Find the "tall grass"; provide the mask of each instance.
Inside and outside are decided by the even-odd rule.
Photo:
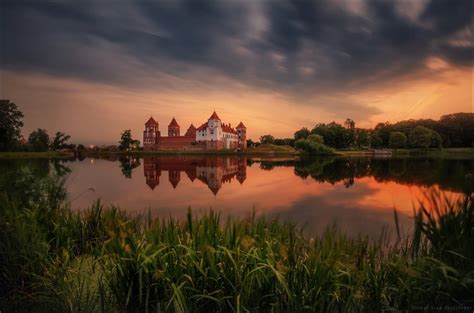
[[[297,227],[276,219],[268,219],[251,214],[248,218],[222,220],[219,214],[211,211],[203,217],[194,217],[190,209],[186,220],[154,219],[149,215],[131,216],[116,208],[105,208],[99,201],[83,212],[71,212],[61,192],[61,181],[44,184],[35,202],[18,202],[4,194],[1,200],[2,218],[0,222],[1,290],[0,310],[9,312],[29,310],[51,312],[256,312],[369,312],[410,310],[414,308],[447,305],[474,305],[474,240],[474,213],[472,195],[468,195],[461,201],[451,201],[438,194],[433,194],[429,205],[420,204],[415,213],[413,233],[403,236],[394,244],[383,232],[377,241],[361,236],[351,238],[333,226],[318,238],[305,238]]]

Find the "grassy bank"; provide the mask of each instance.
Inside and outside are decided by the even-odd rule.
[[[0,159],[16,159],[23,158],[27,159],[42,158],[64,158],[71,157],[71,155],[72,154],[55,151],[49,151],[45,152],[0,152]]]
[[[193,217],[191,211],[183,222],[173,219],[154,219],[150,215],[132,216],[116,208],[105,208],[98,202],[82,213],[69,210],[61,182],[47,180],[34,185],[34,196],[1,195],[0,241],[1,269],[0,308],[5,311],[28,310],[51,312],[253,312],[378,312],[384,310],[412,310],[417,307],[426,309],[447,305],[468,307],[474,298],[474,209],[472,196],[468,196],[461,202],[451,203],[440,196],[434,196],[431,207],[419,207],[415,213],[414,233],[401,236],[395,243],[382,233],[378,241],[363,237],[349,237],[337,228],[329,228],[320,238],[305,238],[299,229],[282,221],[257,218],[254,214],[243,220],[231,219],[222,222],[218,214],[211,212],[202,217]]]
[[[413,156],[420,157],[435,157],[466,158],[470,158],[474,159],[474,148],[464,147],[466,148],[454,148],[432,149],[392,149],[392,156],[397,157],[409,157]],[[370,156],[374,155],[373,150],[337,150],[337,155],[348,156]]]

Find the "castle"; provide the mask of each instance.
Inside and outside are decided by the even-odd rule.
[[[143,135],[143,142],[144,150],[213,150],[246,148],[246,127],[241,121],[234,130],[230,124],[223,123],[215,111],[214,111],[207,121],[197,128],[192,123],[182,137],[180,131],[180,126],[174,117],[168,126],[168,136],[161,136],[158,123],[151,117],[145,124],[145,129]]]

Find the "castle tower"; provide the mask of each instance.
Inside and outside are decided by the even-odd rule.
[[[150,147],[151,147],[157,143],[160,136],[159,125],[151,116],[148,121],[145,124],[145,129],[143,135],[143,144],[145,148]]]
[[[240,122],[236,128],[238,136],[238,147],[243,149],[246,148],[247,148],[246,129],[245,125],[241,122]]]
[[[169,137],[173,137],[180,136],[180,127],[178,123],[177,122],[174,117],[173,118],[169,125],[168,126],[168,135]]]
[[[184,136],[189,137],[195,138],[196,136],[196,129],[194,125],[192,123],[186,132]]]

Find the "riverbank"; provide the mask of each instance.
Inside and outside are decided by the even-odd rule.
[[[144,150],[127,152],[128,151],[81,151],[80,155],[86,157],[115,156],[127,155],[138,156],[163,156],[196,155],[237,156],[271,156],[292,157],[301,156],[300,152],[291,147],[287,146],[266,145],[262,147],[249,148],[242,151],[223,150],[217,151],[142,151]],[[438,157],[465,158],[474,159],[474,148],[445,148],[443,149],[430,149],[426,150],[420,149],[399,149],[393,150],[387,149],[380,153],[376,153],[372,150],[337,150],[334,156],[361,157],[370,156],[393,157]],[[0,152],[0,159],[39,158],[67,158],[74,157],[74,153],[54,151],[49,151],[45,152]]]
[[[382,232],[378,241],[361,236],[350,237],[336,227],[329,228],[319,238],[305,238],[299,229],[288,223],[251,214],[245,220],[231,219],[223,222],[218,214],[212,212],[197,218],[189,212],[185,220],[151,218],[151,214],[132,215],[116,208],[106,208],[98,202],[82,212],[72,211],[61,196],[62,185],[53,181],[31,190],[43,194],[34,203],[27,201],[1,203],[5,219],[0,220],[0,248],[2,277],[0,308],[10,311],[63,312],[80,308],[85,312],[132,312],[161,311],[190,312],[243,312],[247,311],[298,312],[320,310],[326,312],[375,312],[393,310],[410,311],[414,306],[430,312],[430,307],[468,307],[474,295],[473,276],[474,211],[472,197],[463,202],[449,203],[439,195],[432,207],[419,207],[415,216],[414,234],[395,233],[395,243]],[[429,215],[436,207],[438,217]],[[394,224],[398,220],[395,211]]]
[[[70,153],[55,151],[48,151],[44,152],[0,152],[0,159],[27,159],[48,158],[66,158],[73,157],[75,153]]]
[[[474,148],[464,147],[466,148],[454,148],[432,149],[387,149],[379,150],[379,154],[370,149],[364,150],[337,150],[335,155],[344,156],[350,156],[348,157],[357,156],[370,156],[393,157],[435,157],[470,158],[474,159]]]

